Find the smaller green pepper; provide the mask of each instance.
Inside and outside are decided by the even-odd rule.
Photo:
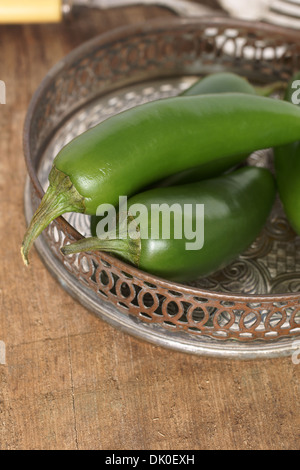
[[[274,93],[285,89],[285,83],[280,81],[274,82],[267,85],[259,86],[253,86],[246,78],[234,73],[228,72],[221,72],[208,75],[197,81],[190,87],[181,93],[179,96],[192,96],[215,93],[228,93],[233,92],[250,94],[268,97]]]
[[[209,94],[214,93],[228,93],[232,92],[249,94],[256,95],[256,89],[251,85],[247,79],[239,75],[229,72],[221,72],[208,75],[201,79],[197,81],[190,87],[181,93],[180,96],[192,96]]]
[[[268,170],[254,167],[245,167],[229,174],[213,179],[182,186],[153,189],[134,196],[128,200],[128,211],[125,218],[125,227],[119,223],[117,234],[107,233],[105,238],[91,237],[63,247],[62,252],[66,255],[84,251],[106,251],[116,255],[145,271],[168,279],[182,282],[208,275],[225,266],[239,255],[254,241],[261,231],[272,208],[276,192],[274,179]],[[204,219],[197,218],[197,205],[204,205]],[[128,231],[135,219],[134,237],[129,236]],[[163,231],[168,220],[170,224],[168,233]],[[189,207],[188,219],[185,218],[187,206]],[[204,232],[204,244],[201,238],[202,228]],[[186,220],[189,221],[189,230],[186,229]],[[159,224],[158,230],[154,225],[154,220]],[[163,212],[163,208],[169,212]],[[179,222],[179,228],[175,221]]]

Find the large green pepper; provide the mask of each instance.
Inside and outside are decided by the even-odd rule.
[[[125,230],[118,230],[114,240],[109,233],[105,239],[94,237],[84,239],[62,248],[63,254],[71,254],[83,251],[107,251],[114,254],[148,272],[171,280],[186,281],[207,275],[225,266],[247,248],[260,233],[273,205],[276,192],[274,179],[268,170],[254,167],[245,167],[229,174],[213,179],[187,185],[165,188],[156,188],[134,196],[128,200],[128,216]],[[204,204],[204,245],[187,249],[187,243],[191,243],[191,236],[186,236],[183,213],[188,204],[193,208],[191,224],[196,233],[194,243],[200,242],[201,222],[196,216],[196,204]],[[136,239],[126,234],[128,227],[132,226],[132,218],[138,209],[136,222],[139,226],[139,235]],[[171,225],[170,235],[166,240],[162,235],[163,224],[171,220],[170,211],[174,211]],[[183,237],[176,239],[175,234],[175,219],[181,224]],[[157,221],[160,210],[163,216],[159,219],[159,228],[153,238],[153,220]],[[146,211],[140,210],[140,204]],[[167,208],[167,212],[163,212],[163,207]]]
[[[103,203],[117,205],[119,196],[123,195],[129,197],[148,185],[169,175],[206,163],[220,160],[232,155],[247,154],[259,149],[278,146],[300,139],[300,110],[291,104],[273,99],[243,94],[227,94],[178,97],[151,102],[131,109],[110,118],[76,138],[62,149],[56,158],[49,176],[50,185],[25,235],[21,251],[25,263],[28,263],[28,252],[34,240],[53,219],[67,212],[79,212],[89,214],[95,214],[99,205]]]
[[[278,190],[286,215],[291,225],[298,235],[300,235],[300,141],[298,141],[293,143],[275,148],[274,151],[274,161]],[[285,96],[285,100],[291,102],[293,95],[298,91],[293,87],[293,83],[300,79],[300,72],[289,82]]]

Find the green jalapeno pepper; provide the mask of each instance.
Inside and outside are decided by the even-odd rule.
[[[287,218],[291,225],[298,235],[300,235],[300,141],[298,141],[293,143],[275,148],[274,151],[274,161],[278,190]],[[297,79],[300,85],[300,72],[289,82],[285,96],[286,101],[292,102],[292,98],[297,90],[293,88],[293,84]]]
[[[181,93],[179,96],[192,96],[208,94],[215,93],[228,93],[233,92],[249,94],[256,95],[256,89],[251,85],[247,79],[236,74],[229,72],[221,72],[208,75],[201,79],[197,81],[190,87]]]
[[[95,214],[99,205],[103,203],[117,205],[119,195],[131,196],[146,186],[167,176],[187,169],[234,155],[247,154],[259,149],[287,144],[300,138],[300,110],[288,102],[250,95],[225,93],[227,94],[180,97],[170,98],[144,104],[114,116],[85,132],[64,147],[57,156],[49,176],[50,185],[26,232],[21,251],[24,262],[28,264],[28,252],[34,240],[53,219],[67,212],[79,212],[89,214]]]
[[[276,192],[274,178],[268,170],[254,167],[245,167],[229,174],[213,179],[176,187],[156,188],[134,196],[128,200],[128,214],[125,230],[117,230],[117,237],[110,238],[111,234],[107,234],[107,240],[94,237],[84,239],[62,248],[63,254],[71,254],[84,251],[107,251],[114,254],[148,272],[171,280],[186,281],[207,275],[225,266],[247,248],[260,233],[273,205]],[[128,228],[136,214],[136,210],[139,236],[135,239],[128,236]],[[192,209],[189,222],[195,232],[186,232],[185,208],[189,205]],[[197,216],[197,204],[204,204],[203,227]],[[171,221],[170,212],[173,216],[167,238],[163,238],[163,224]],[[162,216],[159,220],[159,227],[153,238],[153,225],[158,219],[158,212],[162,212]],[[180,222],[182,238],[176,238],[176,220]],[[204,246],[196,246],[200,241],[200,232],[204,228]],[[194,239],[194,247],[186,247]],[[162,211],[167,206],[167,212]]]

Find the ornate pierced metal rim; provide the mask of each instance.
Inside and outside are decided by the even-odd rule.
[[[29,106],[24,126],[23,142],[25,159],[30,179],[37,196],[41,199],[44,193],[37,175],[30,147],[30,137],[33,117],[41,102],[46,91],[50,86],[58,72],[75,62],[77,58],[84,56],[85,52],[89,52],[99,47],[124,38],[162,31],[174,31],[179,30],[184,26],[193,26],[197,25],[208,28],[216,26],[222,26],[228,28],[233,28],[245,29],[248,33],[260,31],[285,40],[295,42],[299,42],[299,34],[291,30],[263,23],[251,23],[246,21],[215,17],[213,18],[178,19],[156,20],[131,26],[125,26],[104,34],[85,43],[74,50],[52,68],[45,77],[36,91]],[[222,301],[235,301],[240,303],[267,302],[274,303],[288,301],[299,301],[300,294],[279,294],[273,295],[267,294],[258,296],[253,294],[248,295],[219,293],[213,291],[190,287],[153,276],[127,264],[107,254],[101,253],[101,258],[120,269],[137,278],[150,283],[157,283],[163,288],[174,291],[178,290],[183,294],[202,297]],[[60,226],[75,239],[83,238],[62,216],[59,220]]]

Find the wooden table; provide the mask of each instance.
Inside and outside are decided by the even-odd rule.
[[[291,358],[242,362],[197,357],[169,351],[140,341],[120,332],[92,315],[67,295],[47,271],[34,249],[31,254],[31,266],[28,270],[21,264],[20,247],[25,228],[23,209],[23,194],[26,172],[22,151],[22,132],[24,119],[31,96],[50,67],[82,42],[105,31],[118,26],[173,14],[158,7],[132,7],[100,13],[87,12],[62,25],[0,26],[0,78],[7,84],[7,105],[0,105],[0,199],[1,203],[0,236],[1,269],[0,274],[0,340],[6,344],[6,365],[0,365],[0,449],[7,450],[55,449],[156,450],[245,449],[299,449],[299,381],[300,365],[293,364]]]

